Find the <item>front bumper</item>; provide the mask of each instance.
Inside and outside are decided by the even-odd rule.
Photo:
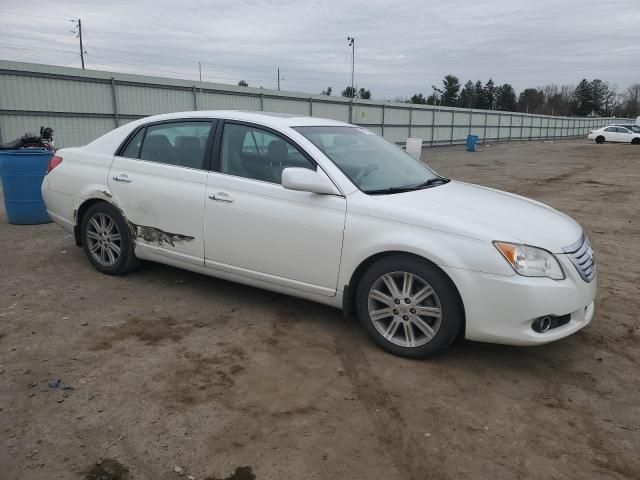
[[[589,324],[592,319],[594,311],[594,302],[597,286],[597,275],[589,284],[581,279],[574,266],[565,255],[556,255],[562,266],[567,278],[559,281],[543,278],[524,277],[519,275],[504,276],[453,268],[444,268],[459,290],[464,306],[466,318],[465,338],[470,340],[517,345],[535,345],[548,343],[565,337],[574,333]],[[570,313],[570,319],[568,323],[543,333],[537,333],[530,327],[534,319],[547,315],[563,316]]]

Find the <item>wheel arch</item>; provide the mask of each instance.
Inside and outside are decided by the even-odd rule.
[[[399,255],[409,257],[428,264],[433,268],[439,271],[448,282],[452,288],[459,302],[462,312],[462,323],[458,337],[463,336],[466,329],[466,317],[464,303],[461,295],[456,285],[447,273],[434,262],[423,256],[410,252],[399,250],[390,250],[388,251],[379,252],[369,256],[360,263],[353,272],[349,280],[348,284],[344,286],[342,302],[343,302],[343,315],[347,317],[351,316],[356,310],[356,293],[360,280],[369,267],[382,259],[390,256]]]

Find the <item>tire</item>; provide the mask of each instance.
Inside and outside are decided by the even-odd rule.
[[[601,144],[605,142],[605,137],[603,136],[598,136],[595,140],[595,141],[597,144]]]
[[[631,144],[636,145],[640,145],[640,138],[634,138],[633,140],[632,138]]]
[[[357,287],[356,300],[358,315],[361,323],[373,341],[390,353],[407,358],[424,358],[439,354],[448,348],[458,335],[463,323],[463,309],[455,288],[443,272],[427,262],[408,255],[393,255],[382,259],[371,266],[362,277]],[[397,289],[395,295],[390,285],[391,280]],[[426,314],[420,315],[420,310]]]
[[[133,270],[138,267],[139,261],[135,256],[133,242],[129,226],[118,209],[104,201],[93,205],[87,210],[81,221],[81,237],[83,248],[88,259],[98,271],[110,275],[120,275]]]

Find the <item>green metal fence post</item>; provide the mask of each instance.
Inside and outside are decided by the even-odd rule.
[[[116,82],[114,77],[111,77],[111,90],[112,94],[113,114],[116,129],[119,125],[119,119],[118,106],[117,95]]]

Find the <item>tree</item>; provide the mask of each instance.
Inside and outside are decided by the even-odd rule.
[[[516,111],[516,94],[514,88],[509,84],[503,84],[496,89],[496,109],[503,111]]]
[[[490,106],[488,100],[487,96],[481,81],[479,79],[474,86],[474,108],[483,109],[489,109]]]
[[[590,114],[594,111],[593,97],[591,85],[586,79],[582,79],[575,89],[573,95],[573,109],[572,113],[581,116],[586,116]]]
[[[605,115],[607,99],[609,95],[609,91],[610,89],[608,83],[604,82],[599,79],[593,79],[590,84],[592,99],[592,103],[594,112],[600,115]]]
[[[458,77],[451,75],[446,75],[443,80],[442,104],[448,106],[456,106],[458,99],[458,93],[460,89],[460,83]]]
[[[626,106],[626,116],[629,118],[634,118],[638,116],[640,111],[640,107],[639,103],[640,99],[640,83],[636,83],[627,89],[627,90],[624,94],[624,98]]]
[[[361,88],[360,89],[358,93],[359,98],[364,99],[371,99],[371,91],[367,89]]]
[[[490,78],[485,85],[483,91],[484,97],[488,105],[488,109],[495,109],[495,102],[496,88],[494,83],[492,79]]]
[[[326,88],[328,89],[322,91],[321,95],[330,96],[332,92],[332,87],[330,86]]]
[[[474,93],[474,87],[473,82],[469,80],[464,86],[461,91],[459,96],[458,103],[460,107],[467,108],[474,108],[474,102],[475,98]]]
[[[410,98],[410,102],[414,104],[426,104],[427,100],[422,93],[418,93],[414,95]]]
[[[342,96],[345,97],[350,98],[354,98],[356,92],[354,87],[353,90],[351,86],[347,86],[341,93]]]
[[[244,81],[246,80],[241,80],[238,82],[238,86],[247,87],[248,87],[248,82]]]
[[[560,86],[553,84],[549,84],[543,88],[545,103],[542,113],[549,115],[559,115],[566,116],[572,114],[573,105],[572,98],[574,90],[574,87],[570,85],[564,85]]]
[[[526,113],[538,113],[541,111],[544,104],[544,93],[542,90],[535,88],[528,88],[521,92],[518,101],[518,106],[520,111]]]

